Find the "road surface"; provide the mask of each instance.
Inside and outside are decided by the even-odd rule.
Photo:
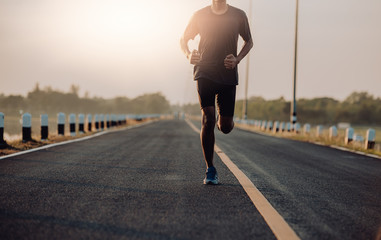
[[[221,182],[220,186],[206,186],[202,184],[205,169],[198,134],[183,120],[166,120],[127,130],[112,132],[87,140],[53,147],[0,160],[0,239],[7,239],[182,239],[276,239],[275,235],[235,177],[216,155],[215,161]],[[311,144],[266,136],[235,129],[231,134],[225,135],[216,132],[216,143],[247,176],[301,239],[375,239],[381,225],[381,160]]]

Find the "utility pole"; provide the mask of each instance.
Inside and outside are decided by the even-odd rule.
[[[297,49],[298,31],[298,4],[299,0],[296,0],[296,5],[295,24],[295,43],[294,62],[294,70],[293,89],[293,101],[291,107],[290,119],[293,124],[294,124],[297,122],[296,103],[296,87],[297,69]]]
[[[247,61],[246,62],[246,70],[245,87],[245,92],[243,104],[243,112],[242,110],[243,115],[244,116],[242,116],[244,120],[247,120],[247,116],[248,100],[248,82],[249,78],[250,60],[250,51],[249,53],[246,57]],[[248,19],[249,23],[250,23],[252,15],[252,0],[249,0],[249,12]]]

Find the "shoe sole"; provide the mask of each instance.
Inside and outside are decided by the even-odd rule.
[[[215,181],[211,180],[204,180],[204,185],[218,185],[219,184],[218,180],[213,180]]]

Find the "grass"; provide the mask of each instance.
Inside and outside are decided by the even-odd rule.
[[[309,142],[316,143],[328,146],[336,146],[348,149],[348,150],[357,151],[365,153],[374,155],[381,156],[381,138],[377,136],[377,131],[380,135],[381,131],[381,127],[371,127],[376,130],[376,144],[375,149],[365,149],[364,147],[365,143],[352,142],[346,145],[344,141],[345,135],[345,130],[339,130],[337,137],[330,139],[328,129],[324,130],[321,136],[317,137],[315,133],[315,129],[311,127],[311,130],[309,134],[289,132],[277,133],[270,131],[263,131],[253,126],[241,124],[236,124],[237,127],[247,130],[255,132],[259,132],[276,137],[279,137],[291,139],[299,141]],[[361,134],[365,139],[366,132],[369,127],[353,127],[356,134]]]
[[[376,131],[375,142],[380,143],[381,143],[381,127],[374,126],[370,127],[364,126],[352,126],[352,129],[353,127],[355,133],[357,133],[361,135],[365,138],[367,130],[370,128],[374,129]]]

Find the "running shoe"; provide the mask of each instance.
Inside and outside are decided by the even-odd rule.
[[[217,172],[215,168],[216,167],[209,167],[206,172],[206,176],[204,180],[204,184],[216,185],[219,184]]]

